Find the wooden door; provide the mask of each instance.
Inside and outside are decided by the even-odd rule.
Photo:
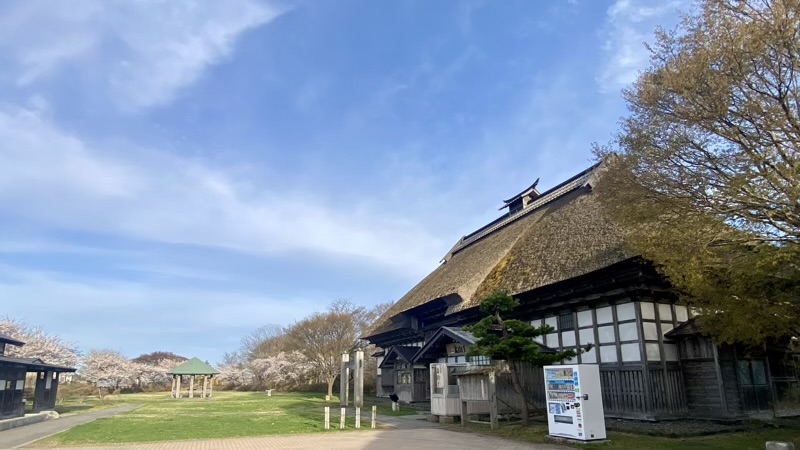
[[[768,376],[764,359],[749,359],[736,361],[737,375],[742,395],[742,404],[745,412],[760,412],[771,411],[771,398]]]

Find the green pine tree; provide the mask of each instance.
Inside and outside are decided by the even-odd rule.
[[[503,315],[509,314],[519,305],[519,301],[503,291],[497,291],[482,299],[480,309],[486,316],[475,324],[464,328],[479,340],[469,348],[468,356],[484,356],[496,360],[503,360],[508,363],[514,391],[523,398],[521,415],[522,423],[527,424],[529,420],[529,407],[520,375],[520,363],[531,363],[537,366],[543,366],[557,363],[574,357],[579,353],[572,349],[554,353],[542,351],[542,347],[532,339],[551,332],[553,328],[547,325],[535,327],[524,321],[512,319],[504,319]],[[589,351],[591,343],[584,348]]]

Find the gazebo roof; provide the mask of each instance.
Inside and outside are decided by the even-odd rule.
[[[167,373],[170,375],[212,375],[220,373],[208,364],[195,357],[184,362]]]

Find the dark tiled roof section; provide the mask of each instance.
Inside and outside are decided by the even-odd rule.
[[[24,342],[18,340],[6,334],[2,333],[0,333],[0,343],[5,343],[17,346],[23,346]]]
[[[392,350],[397,353],[400,358],[407,362],[412,362],[414,356],[419,349],[419,347],[409,346],[393,346]]]
[[[0,356],[0,367],[4,364],[8,364],[21,365],[25,366],[27,370],[34,371],[43,371],[66,372],[75,372],[77,369],[68,367],[48,364],[37,358],[21,358]]]

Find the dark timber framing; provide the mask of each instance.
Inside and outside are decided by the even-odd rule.
[[[593,185],[602,181],[597,164],[544,192],[529,188],[522,203],[516,195],[507,213],[456,242],[439,266],[394,304],[363,337],[386,351],[397,346],[422,345],[446,327],[462,327],[480,320],[479,301],[495,290],[505,291],[521,301],[512,317],[538,325],[549,324],[555,331],[538,339],[540,344],[558,350],[593,344],[595,348],[569,362],[599,364],[606,416],[652,420],[687,417],[719,418],[740,417],[752,414],[775,414],[792,408],[792,395],[800,386],[800,355],[791,356],[787,346],[767,348],[766,354],[742,353],[741,349],[715,346],[692,333],[682,332],[692,323],[688,308],[678,303],[676,294],[648,262],[627,252],[624,240],[626,233],[608,219],[593,193]],[[398,390],[392,370],[425,369],[429,363],[479,365],[486,361],[455,360],[438,346],[436,351],[428,351],[400,362],[396,368],[384,359],[382,378],[385,387]],[[778,364],[788,356],[797,360],[794,366]],[[533,389],[543,391],[542,382]],[[532,399],[539,393],[528,392]]]
[[[24,416],[25,410],[24,392],[27,375],[31,373],[35,374],[35,380],[32,413],[51,410],[55,408],[60,373],[67,372],[75,372],[76,369],[49,364],[37,358],[22,358],[6,356],[7,346],[11,345],[19,347],[25,344],[21,341],[14,339],[6,335],[0,334],[0,419],[7,419]]]

